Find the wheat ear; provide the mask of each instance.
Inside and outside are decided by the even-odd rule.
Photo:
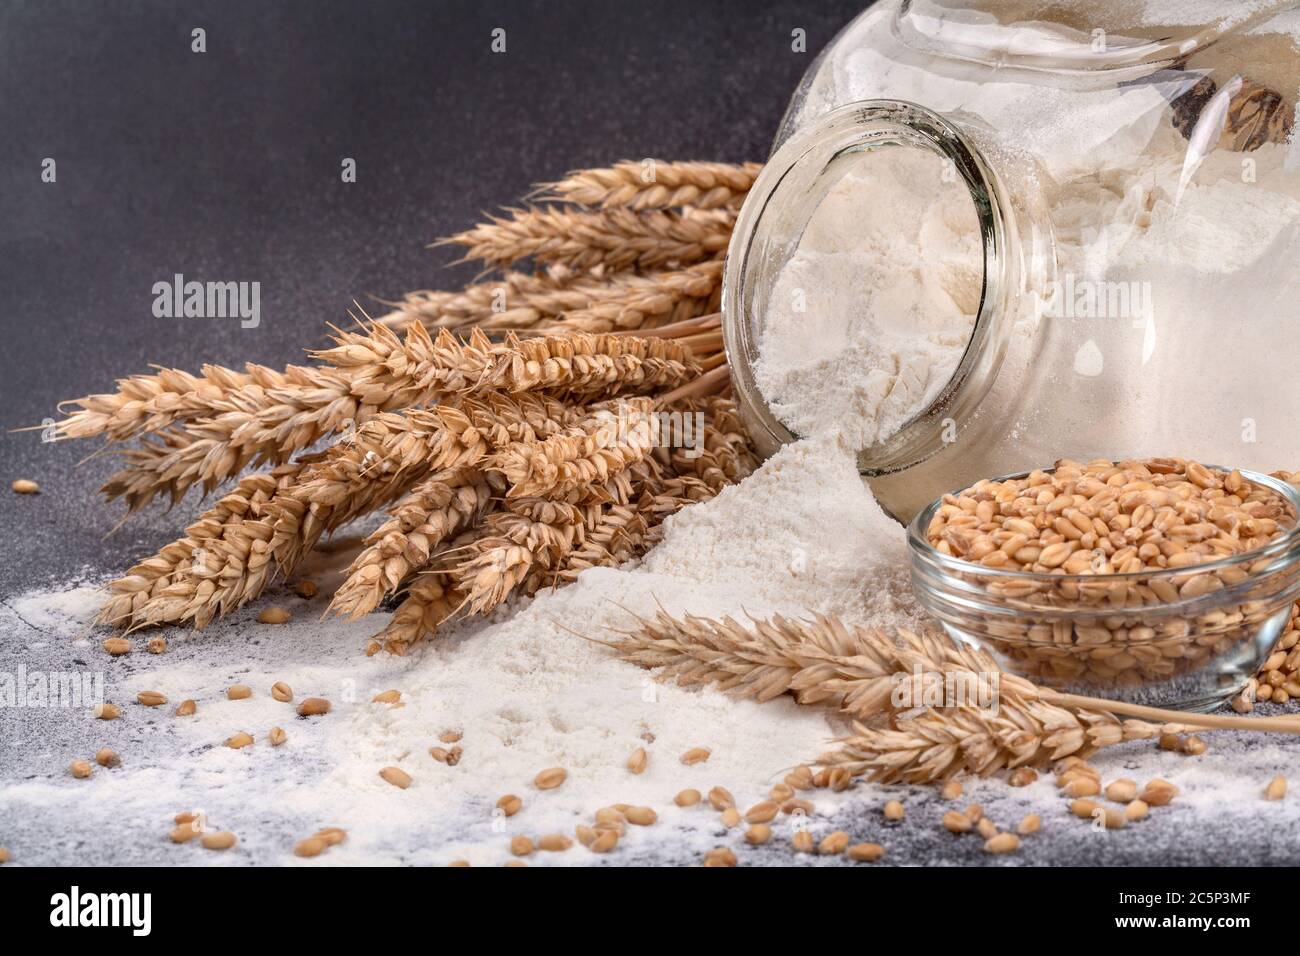
[[[539,263],[558,263],[580,271],[601,267],[610,272],[632,269],[678,268],[717,256],[727,249],[735,214],[727,209],[694,212],[690,214],[658,211],[637,212],[617,207],[598,212],[584,212],[558,207],[507,210],[507,216],[494,217],[442,242],[464,247],[464,259],[503,267],[527,258]]]
[[[739,207],[762,167],[758,163],[730,164],[706,162],[654,162],[622,161],[610,167],[574,171],[558,182],[540,185],[538,199],[563,200],[587,206],[605,208],[623,206],[638,210],[689,206],[702,209]]]
[[[459,292],[416,292],[405,296],[393,311],[376,321],[398,331],[418,322],[432,329],[474,326],[488,331],[513,329],[602,332],[637,328],[691,318],[711,311],[721,284],[721,262],[707,261],[683,268],[646,274],[616,273],[607,277],[581,275],[576,277],[561,269],[538,275],[510,271],[499,279],[471,285]]]
[[[109,596],[99,613],[96,622],[113,626],[126,626],[144,618],[143,608],[162,597],[162,592],[173,582],[175,575],[192,562],[195,552],[203,550],[205,542],[219,537],[223,529],[233,520],[252,519],[265,515],[267,506],[275,496],[293,485],[305,466],[302,462],[279,466],[271,471],[243,477],[234,489],[220,499],[187,528],[183,537],[169,544],[156,554],[130,568],[126,574],[108,585]]]
[[[390,511],[391,518],[367,538],[367,546],[348,569],[348,576],[332,598],[330,610],[355,620],[376,608],[386,595],[396,590],[413,573],[427,564],[431,554],[460,533],[478,522],[494,505],[494,497],[501,489],[494,489],[487,475],[470,469],[454,469],[430,476],[419,483]]]
[[[206,528],[194,560],[179,565],[168,584],[147,602],[133,610],[131,621],[134,626],[192,620],[200,630],[216,615],[227,613],[259,595],[278,570],[287,574],[324,533],[395,499],[429,471],[471,465],[487,454],[488,446],[482,433],[472,428],[452,432],[435,412],[384,413],[362,426],[351,439],[334,444],[327,453],[312,457],[297,476],[268,500],[254,517],[232,515],[216,527]]]
[[[562,500],[573,492],[605,481],[645,458],[656,448],[659,438],[659,418],[653,412],[654,404],[652,399],[632,399],[618,402],[617,410],[601,409],[571,431],[538,441],[514,443],[491,456],[485,467],[502,473],[511,486],[509,496],[547,497]]]

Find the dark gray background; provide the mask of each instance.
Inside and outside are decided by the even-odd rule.
[[[56,402],[112,388],[114,379],[159,364],[195,370],[204,362],[286,364],[322,340],[326,323],[344,321],[351,300],[463,284],[473,270],[443,268],[451,254],[424,246],[567,170],[629,158],[762,160],[792,90],[814,55],[867,2],[700,2],[477,2],[321,2],[61,2],[0,3],[0,379],[3,389],[0,446],[0,594],[10,594],[82,568],[118,570],[170,539],[199,508],[193,495],[169,514],[156,504],[104,541],[124,509],[98,503],[94,491],[115,468],[109,455],[75,467],[99,440],[49,444],[8,430],[56,415]],[[262,326],[244,331],[235,319],[157,319],[152,314],[152,286],[180,271],[189,279],[260,281]],[[39,498],[13,495],[7,486],[16,477],[32,477],[43,486]],[[207,29],[207,53],[190,52],[190,30]],[[357,159],[357,183],[340,182],[340,160]],[[506,54],[489,52],[490,32],[507,29]],[[57,184],[40,182],[44,157],[57,160]],[[793,28],[807,31],[808,53],[791,52]]]

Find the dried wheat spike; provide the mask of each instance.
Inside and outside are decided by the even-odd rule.
[[[503,266],[528,258],[540,263],[558,263],[580,271],[602,267],[609,272],[630,269],[678,268],[720,255],[727,247],[736,215],[727,209],[683,213],[655,211],[641,213],[617,207],[598,212],[582,212],[560,207],[507,210],[508,216],[494,217],[442,242],[465,247],[464,259]]]
[[[229,413],[188,423],[183,431],[169,430],[122,452],[128,466],[110,478],[102,490],[111,499],[124,496],[133,512],[161,493],[176,501],[194,484],[201,482],[206,493],[253,461],[279,462],[325,435],[356,423],[340,414],[355,413],[362,424],[383,410],[420,404],[444,394],[500,388],[512,391],[545,390],[560,398],[577,401],[672,386],[697,374],[699,369],[681,343],[604,335],[571,334],[493,344],[476,331],[465,343],[444,332],[435,341],[419,326],[403,340],[386,329],[375,329],[370,335],[341,335],[335,348],[319,354],[341,364],[335,385],[353,391],[346,400],[324,389],[285,389],[226,397],[226,404],[236,401],[247,411],[239,417]]]
[[[483,534],[466,548],[467,558],[449,569],[448,574],[456,590],[466,595],[468,612],[479,616],[500,605],[528,581],[539,582],[539,576],[554,572],[562,558],[582,541],[585,532],[581,525],[544,523],[510,512],[498,512],[487,517],[482,526]]]
[[[540,441],[514,443],[492,456],[485,467],[502,473],[510,483],[509,496],[540,496],[561,499],[577,490],[585,489],[594,483],[603,483],[611,476],[646,458],[656,446],[659,438],[659,422],[651,399],[633,399],[619,402],[616,410],[602,408],[575,429]]]
[[[521,339],[511,333],[503,343],[491,343],[480,329],[474,329],[465,341],[442,329],[434,338],[422,325],[410,327],[404,339],[383,326],[374,326],[365,333],[338,333],[335,347],[314,352],[314,357],[350,372],[354,377],[354,390],[370,404],[384,407],[417,404],[433,394],[475,392],[496,388],[508,392],[542,391],[567,399],[601,397],[671,388],[696,376],[699,370],[688,347],[677,341],[602,334],[568,333]],[[373,383],[368,390],[360,383],[362,373],[370,376]]]
[[[892,643],[880,635],[849,629],[835,618],[819,617],[805,623],[780,616],[743,625],[730,618],[712,619],[689,616],[678,619],[661,610],[652,618],[637,618],[637,628],[621,632],[618,640],[608,644],[626,659],[643,667],[662,669],[663,676],[683,684],[716,684],[720,690],[765,701],[790,692],[802,704],[833,702],[863,718],[885,711],[900,667]]]
[[[431,329],[477,327],[487,330],[515,329],[602,332],[634,329],[677,321],[716,311],[716,299],[721,287],[721,261],[706,261],[681,269],[646,274],[618,273],[608,276],[574,274],[557,267],[540,276],[510,271],[497,280],[472,285],[459,292],[414,292],[404,298],[394,311],[376,321],[398,331],[418,322]]]
[[[1183,725],[1119,719],[1106,713],[1067,709],[1039,700],[1004,699],[998,709],[952,708],[925,711],[921,717],[896,720],[893,729],[874,729],[855,723],[853,736],[842,740],[840,749],[819,757],[819,764],[846,768],[852,775],[864,775],[876,782],[932,783],[963,774],[987,776],[1001,770],[1023,766],[1042,767],[1066,756],[1086,757],[1104,747],[1125,741],[1150,739],[1167,732],[1180,733],[1194,729]]]
[[[133,622],[148,603],[161,597],[162,591],[172,583],[174,575],[192,561],[196,550],[201,551],[208,540],[218,537],[229,522],[244,518],[255,519],[265,514],[267,505],[277,494],[292,486],[305,466],[302,462],[279,466],[271,471],[244,477],[232,491],[224,496],[187,528],[183,537],[167,545],[157,554],[134,566],[122,577],[109,584],[110,596],[96,618],[98,623],[124,627]]]
[[[718,490],[751,474],[758,466],[758,460],[739,417],[733,400],[716,396],[703,399],[696,399],[674,404],[671,409],[682,414],[681,424],[683,428],[690,427],[689,442],[683,441],[671,449],[672,469],[679,475],[693,475]],[[695,419],[688,417],[695,413],[703,414],[703,434],[697,432]]]
[[[439,576],[434,574],[417,575],[386,627],[374,638],[390,653],[402,655],[413,645],[436,632],[437,626],[453,615],[463,602],[463,596],[447,588]]]
[[[201,537],[199,559],[180,564],[167,585],[132,613],[133,626],[192,620],[199,630],[215,616],[225,614],[259,595],[277,570],[287,574],[315,544],[321,534],[394,500],[430,471],[475,465],[490,449],[482,432],[474,427],[451,432],[434,411],[414,411],[404,415],[384,413],[362,426],[351,439],[334,444],[326,453],[312,457],[295,479],[265,502],[256,516],[232,516],[196,536],[192,525],[187,537]]]
[[[638,210],[688,206],[701,209],[725,207],[737,210],[761,169],[758,163],[730,164],[703,162],[655,162],[621,161],[611,167],[574,171],[558,182],[540,185],[540,199],[569,201],[587,206],[605,208],[623,206]]]
[[[336,592],[330,604],[330,610],[355,620],[376,608],[386,595],[393,592],[413,573],[426,565],[430,557],[440,546],[480,520],[494,506],[494,496],[502,489],[494,489],[486,475],[475,470],[455,469],[433,474],[419,483],[389,512],[392,517],[366,539],[367,546],[352,563],[345,581]]]

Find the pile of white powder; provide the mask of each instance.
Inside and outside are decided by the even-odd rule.
[[[850,450],[861,450],[888,438],[937,398],[960,362],[971,336],[982,290],[983,256],[975,213],[969,194],[942,157],[916,148],[888,147],[863,155],[852,170],[832,186],[811,217],[793,255],[784,264],[767,299],[754,374],[772,413],[797,435],[838,434]]]

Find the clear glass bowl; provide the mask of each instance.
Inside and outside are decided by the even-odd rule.
[[[1284,630],[1300,588],[1300,490],[1282,480],[1243,470],[1243,478],[1277,492],[1289,505],[1290,527],[1262,548],[1194,566],[1123,574],[1058,574],[997,570],[945,555],[928,543],[926,531],[943,501],[939,498],[916,515],[908,529],[913,585],[919,600],[953,638],[991,651],[1006,670],[1060,691],[1176,709],[1209,711],[1237,693],[1257,671]],[[995,479],[1001,481],[1026,477],[1026,472]]]

